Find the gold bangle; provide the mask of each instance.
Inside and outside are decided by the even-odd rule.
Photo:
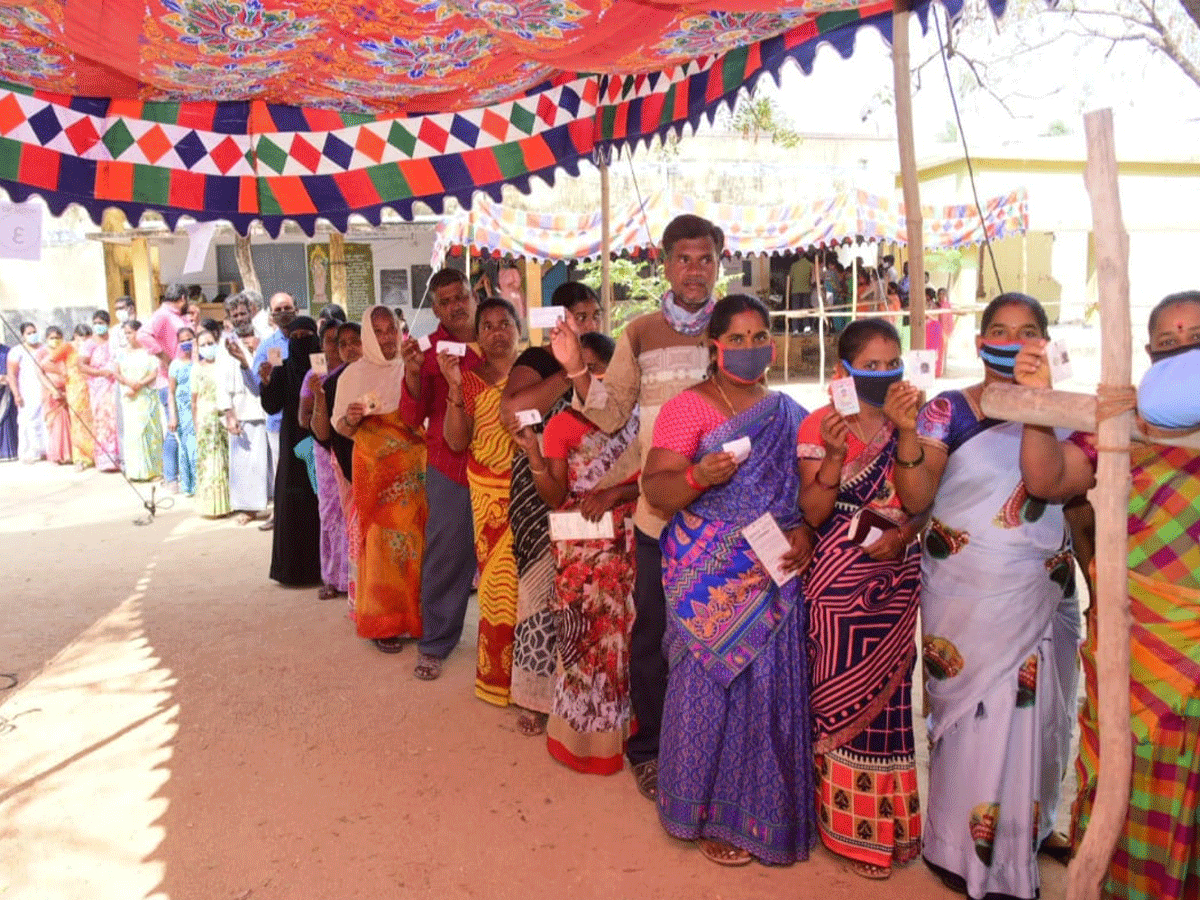
[[[901,468],[909,469],[917,467],[921,465],[925,458],[924,448],[921,446],[918,457],[914,460],[910,461],[901,460],[897,454],[894,458],[894,463]]]

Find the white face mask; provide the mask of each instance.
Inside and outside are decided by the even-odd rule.
[[[115,311],[118,321],[123,323],[128,321],[130,317],[130,313],[128,308],[122,308]]]

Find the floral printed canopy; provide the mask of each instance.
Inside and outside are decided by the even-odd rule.
[[[727,0],[718,7],[673,0],[38,0],[0,0],[0,185],[17,201],[37,192],[56,212],[75,201],[98,220],[105,206],[119,206],[134,223],[146,209],[160,211],[172,226],[179,215],[231,221],[242,232],[258,219],[274,234],[290,218],[312,233],[318,214],[343,229],[352,212],[377,223],[385,205],[408,217],[419,200],[440,211],[447,195],[467,206],[478,189],[498,199],[501,185],[578,169],[578,162],[610,147],[634,144],[699,121],[760,76],[793,59],[807,71],[821,42],[849,56],[858,27],[871,23],[890,38],[892,3],[845,0]],[[914,4],[923,23],[931,0]],[[950,14],[956,14],[962,0],[944,0]],[[990,0],[997,14],[1004,0]]]

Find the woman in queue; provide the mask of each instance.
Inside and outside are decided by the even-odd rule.
[[[634,413],[622,430],[613,435],[606,434],[575,409],[567,408],[546,422],[543,450],[533,429],[521,428],[515,436],[525,455],[539,497],[549,509],[578,512],[588,521],[597,522],[607,513],[612,514],[613,536],[584,540],[557,540],[552,543],[556,571],[549,603],[555,624],[557,663],[547,741],[550,755],[571,768],[584,773],[611,774],[623,769],[623,749],[630,723],[628,662],[635,576],[633,531],[629,524],[638,494],[639,455],[636,441],[639,417]],[[616,347],[612,339],[594,331],[580,334],[581,356],[593,379],[602,379]]]
[[[1009,293],[998,296],[985,308],[976,345],[985,367],[985,380],[962,390],[944,392],[920,409],[920,394],[909,385],[900,385],[888,398],[886,409],[899,430],[894,473],[897,491],[905,509],[931,513],[922,560],[921,613],[931,749],[927,824],[924,830],[924,859],[947,886],[979,899],[991,893],[1031,899],[1039,893],[1038,848],[1051,834],[1069,750],[1071,713],[1076,690],[1079,614],[1074,585],[1074,559],[1061,508],[1034,496],[1022,481],[1019,464],[1022,425],[985,418],[979,403],[985,384],[1012,383],[1015,357],[1025,343],[1047,338],[1047,318],[1039,302],[1025,294]]]
[[[1196,556],[1200,538],[1200,452],[1166,443],[1139,443],[1130,447],[1131,489],[1128,510],[1127,587],[1130,607],[1132,778],[1128,811],[1102,887],[1102,896],[1152,900],[1200,896],[1200,848],[1197,844],[1197,816],[1200,787],[1200,571]],[[1150,312],[1147,350],[1153,363],[1138,388],[1138,413],[1148,433],[1168,439],[1200,430],[1200,405],[1195,388],[1200,381],[1200,291],[1168,295]],[[1055,503],[1086,493],[1094,484],[1098,454],[1094,435],[1077,433],[1062,442],[1052,429],[1024,426],[1020,471],[1030,490]],[[1099,753],[1095,604],[1093,599],[1083,654],[1087,699],[1080,712],[1079,754],[1076,767],[1080,792],[1072,812],[1072,842],[1077,848],[1090,820],[1096,794]],[[1049,388],[1044,341],[1028,342],[1016,358],[1016,381],[1032,387]]]
[[[114,361],[109,337],[110,317],[106,310],[97,310],[92,317],[93,339],[86,354],[80,357],[78,364],[81,372],[86,376],[94,437],[94,457],[97,470],[104,472],[118,471],[120,467],[120,455],[117,425],[117,394],[114,382]]]
[[[900,503],[893,478],[898,431],[883,410],[889,391],[903,379],[900,337],[894,326],[879,317],[850,322],[839,337],[837,376],[853,378],[861,411],[845,418],[829,405],[807,417],[800,429],[801,506],[806,521],[817,530],[817,545],[804,579],[812,673],[810,701],[813,715],[819,831],[826,848],[850,860],[852,870],[866,878],[887,879],[894,867],[910,863],[920,853],[921,823],[912,721],[911,692],[920,579],[920,548],[916,540],[923,518],[910,516]]]
[[[335,473],[331,447],[332,421],[323,386],[328,375],[339,370],[343,364],[338,353],[338,329],[342,322],[333,317],[319,320],[320,336],[325,362],[325,371],[311,370],[302,385],[299,418],[301,427],[310,430],[314,439],[314,466],[317,485],[318,508],[321,525],[320,553],[323,584],[318,593],[318,599],[329,600],[348,593],[349,565],[347,552],[347,526]]]
[[[721,865],[745,865],[755,858],[776,865],[806,859],[815,839],[805,611],[798,574],[809,559],[813,541],[796,504],[801,482],[796,457],[799,427],[806,414],[791,398],[768,389],[763,378],[774,356],[767,310],[757,298],[732,294],[716,304],[706,332],[714,358],[710,377],[666,402],[658,417],[643,479],[646,498],[655,508],[673,514],[662,536],[667,625],[664,647],[669,667],[659,754],[658,807],[662,827],[675,838],[694,840],[705,857]],[[764,564],[750,547],[745,533],[771,535],[779,556]]]
[[[348,541],[356,545],[351,555],[350,592],[357,635],[370,640],[384,653],[400,652],[405,639],[418,639],[423,635],[420,606],[421,567],[428,510],[424,485],[426,454],[423,436],[406,426],[399,411],[404,361],[399,349],[405,333],[402,323],[390,307],[375,304],[364,312],[361,329],[362,356],[339,373],[333,410],[334,428],[354,442],[351,486],[353,501]]]
[[[159,372],[158,360],[141,345],[137,337],[141,324],[137,319],[130,319],[123,326],[127,347],[117,362],[116,378],[121,387],[122,417],[122,453],[126,476],[133,481],[146,481],[162,477],[163,434],[159,398],[154,388]]]
[[[208,328],[201,328],[196,339],[197,361],[191,368],[189,405],[194,433],[195,499],[196,511],[202,516],[216,518],[227,516],[231,512],[229,474],[229,442],[222,405],[223,375],[217,361],[217,337]],[[182,459],[184,441],[180,441]],[[181,483],[184,469],[180,466]]]
[[[555,565],[549,537],[547,504],[542,499],[527,455],[518,450],[513,460],[509,512],[518,582],[517,612],[514,635],[511,702],[531,712],[518,718],[517,728],[528,737],[544,734],[555,690],[556,628],[551,602]],[[514,363],[502,395],[501,418],[514,434],[520,427],[514,418],[517,411],[536,409],[544,422],[569,405],[572,394],[570,379],[547,347],[532,346],[521,353]],[[581,282],[566,282],[553,292],[550,305],[566,310],[565,325],[578,334],[600,328],[601,308],[593,290]],[[535,436],[543,430],[541,423],[530,428]]]
[[[503,707],[510,704],[513,642],[517,607],[517,577],[508,512],[514,444],[509,430],[503,424],[500,411],[501,396],[517,354],[517,341],[520,326],[513,305],[496,297],[479,302],[476,313],[477,340],[484,358],[483,365],[465,374],[461,371],[459,357],[439,351],[438,364],[450,387],[443,435],[449,447],[456,452],[470,450],[467,470],[474,521],[476,552],[480,568],[478,598],[480,613],[475,695],[489,703]]]
[[[43,392],[43,413],[46,437],[46,460],[61,464],[70,464],[72,460],[70,436],[70,420],[66,397],[67,357],[71,346],[64,343],[64,336],[60,327],[51,325],[45,330],[45,346],[38,351],[37,357]]]

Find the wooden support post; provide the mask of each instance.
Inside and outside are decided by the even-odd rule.
[[[599,157],[599,167],[601,183],[601,286],[600,297],[602,309],[602,329],[604,334],[611,334],[613,294],[611,279],[611,202],[608,155],[602,150]]]
[[[115,300],[125,294],[124,280],[119,258],[119,245],[107,241],[102,243],[104,263],[108,312],[115,323]],[[126,228],[126,221],[122,211],[115,208],[107,208],[103,214],[101,227],[104,234],[119,234]]]
[[[349,309],[347,294],[347,278],[343,235],[337,232],[331,232],[329,236],[329,302],[340,305],[344,309]],[[316,314],[319,310],[311,310],[312,314]]]
[[[542,306],[542,273],[541,264],[536,260],[527,257],[523,258],[525,296],[527,309],[536,306]],[[540,346],[549,336],[543,334],[543,329],[529,329],[530,346]]]
[[[251,240],[248,232],[247,236],[235,235],[234,245],[235,255],[243,290],[253,290],[262,296],[262,289],[256,271],[251,250]],[[264,306],[269,298],[263,297]]]
[[[906,221],[909,262],[909,301],[910,343],[912,349],[925,349],[925,337],[923,222],[915,155],[909,51],[910,0],[893,0],[893,71],[898,143]]]
[[[1097,487],[1090,493],[1096,517],[1097,653],[1099,759],[1096,792],[1088,828],[1069,867],[1067,900],[1096,900],[1125,820],[1131,780],[1130,679],[1130,612],[1127,585],[1127,516],[1130,481],[1128,438],[1134,414],[1128,412],[1100,422],[1097,429]],[[1101,335],[1101,383],[1113,387],[1130,384],[1132,373],[1128,264],[1129,240],[1122,219],[1111,109],[1090,112],[1083,118],[1088,149],[1085,179],[1092,206],[1099,288]]]
[[[850,321],[855,321],[858,317],[858,258],[855,254],[852,264],[851,293]]]
[[[130,246],[130,257],[132,272],[132,281],[133,297],[137,317],[144,323],[158,307],[158,298],[154,291],[148,242],[145,237],[134,237]]]

